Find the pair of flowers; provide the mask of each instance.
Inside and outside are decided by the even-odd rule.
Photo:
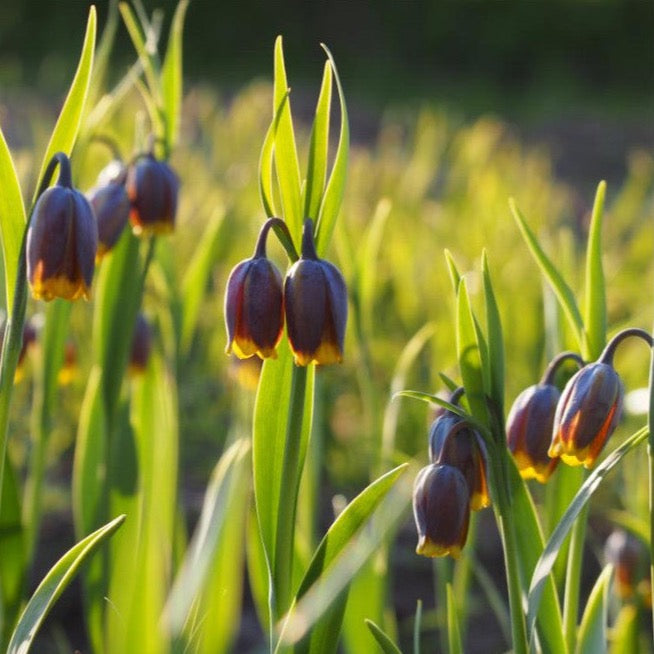
[[[129,220],[136,235],[158,233],[173,230],[177,203],[178,181],[172,169],[163,161],[159,161],[150,153],[139,155],[127,166],[120,165],[117,173],[102,181],[87,197],[73,187],[69,158],[64,153],[56,153],[50,166],[59,165],[59,177],[56,185],[45,190],[38,199],[33,212],[27,236],[26,250],[28,278],[34,298],[48,300],[58,297],[72,300],[89,297],[96,260],[114,246]]]
[[[597,361],[586,365],[577,354],[566,352],[558,356],[550,363],[540,383],[524,390],[516,399],[507,419],[507,442],[522,476],[527,479],[534,478],[543,483],[547,481],[561,459],[568,465],[584,465],[587,469],[593,465],[618,423],[621,414],[624,392],[622,381],[613,366],[613,357],[618,344],[627,336],[638,336],[652,346],[652,337],[643,330],[632,328],[621,331],[608,344]],[[555,373],[563,362],[572,359],[581,367],[569,380],[562,392],[554,385]]]
[[[290,268],[283,282],[280,272],[266,256],[266,240],[271,227],[279,229],[291,240],[286,224],[280,218],[270,218],[263,225],[252,257],[237,264],[230,274],[227,284],[224,309],[228,341],[226,353],[234,352],[239,358],[247,358],[256,354],[261,358],[276,357],[276,348],[281,338],[285,321],[296,365],[305,366],[311,363],[328,364],[341,362],[347,316],[347,291],[342,275],[333,264],[318,257],[313,236],[313,220],[306,219],[303,228],[301,255]]]

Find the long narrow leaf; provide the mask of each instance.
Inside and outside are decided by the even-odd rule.
[[[456,606],[456,600],[455,600],[451,584],[448,583],[446,587],[447,589],[447,623],[449,650],[450,654],[461,654],[463,651]]]
[[[123,523],[125,516],[121,515],[85,538],[70,549],[50,570],[32,596],[19,620],[8,647],[7,654],[27,654],[34,638],[45,617],[59,597],[72,580],[80,567]]]
[[[58,152],[63,152],[70,156],[80,127],[90,84],[94,55],[96,35],[96,13],[95,6],[90,7],[85,37],[77,69],[74,78],[45,152],[37,180],[40,182],[53,155]],[[36,193],[32,201],[36,201]]]
[[[169,34],[166,53],[161,72],[161,80],[164,110],[166,118],[166,142],[169,148],[174,147],[178,138],[183,87],[182,76],[182,43],[184,20],[190,0],[180,0],[174,14]]]
[[[5,287],[6,301],[5,306],[10,319],[13,308],[14,292],[16,280],[19,256],[26,220],[25,209],[18,179],[12,158],[3,134],[0,129],[0,187],[2,191],[0,195],[0,235],[2,242],[2,246],[5,276]]]
[[[607,565],[598,578],[589,596],[579,629],[576,650],[576,654],[604,654],[608,651],[607,646],[608,640],[607,636],[608,590],[613,570],[612,565]]]
[[[606,343],[607,316],[605,283],[602,262],[602,226],[606,184],[603,180],[598,185],[593,208],[587,245],[586,262],[585,297],[585,314],[584,318],[587,354],[589,359],[593,360],[599,357]]]
[[[540,269],[552,288],[564,313],[567,318],[580,346],[584,340],[583,336],[584,332],[583,320],[572,291],[558,270],[546,254],[515,203],[511,198],[509,205],[524,239]]]
[[[532,625],[538,612],[544,584],[548,578],[563,542],[573,525],[577,516],[587,503],[604,478],[622,459],[629,452],[647,439],[649,434],[648,428],[644,427],[633,435],[604,459],[590,474],[576,495],[559,523],[553,532],[534,570],[531,580],[528,601],[528,624]]]
[[[326,52],[333,71],[338,91],[340,108],[340,133],[332,170],[330,174],[320,208],[318,222],[315,230],[317,251],[320,257],[325,253],[330,240],[341,205],[343,197],[347,172],[349,153],[349,122],[344,93],[334,59],[328,48],[322,43],[323,48]]]
[[[482,257],[482,270],[486,317],[488,350],[490,373],[490,396],[494,402],[498,418],[502,421],[504,413],[504,362],[505,358],[503,333],[500,315],[491,281],[487,255],[485,250]]]
[[[392,640],[377,624],[370,620],[366,620],[365,623],[374,638],[384,654],[403,654],[399,648]]]
[[[294,239],[299,242],[303,221],[301,201],[301,184],[295,137],[291,113],[290,100],[285,102],[275,131],[274,144],[274,158],[283,211],[283,216]],[[282,104],[284,96],[288,94],[288,87],[283,54],[282,39],[279,35],[275,41],[274,56],[274,111]]]
[[[280,102],[276,106],[273,114],[273,118],[264,138],[259,161],[259,187],[260,195],[265,212],[268,217],[280,216],[275,206],[275,197],[273,187],[273,176],[274,154],[275,137],[282,114],[288,102],[289,95],[288,90],[283,96]]]
[[[330,112],[332,89],[332,68],[328,60],[325,65],[322,83],[316,108],[310,143],[308,167],[305,190],[304,216],[317,220],[326,179],[329,147]]]

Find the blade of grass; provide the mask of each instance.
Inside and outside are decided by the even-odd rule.
[[[327,249],[340,209],[344,193],[349,154],[349,122],[345,98],[339,75],[332,54],[325,45],[321,44],[326,53],[333,71],[339,97],[340,113],[340,127],[339,138],[333,166],[327,183],[320,207],[317,225],[315,227],[315,234],[316,248],[319,256],[323,256]]]
[[[93,65],[96,34],[96,12],[95,7],[91,6],[89,13],[84,41],[77,69],[45,152],[37,180],[41,181],[54,154],[61,151],[70,157],[80,128],[90,84]],[[36,202],[37,197],[36,192],[32,202]]]
[[[403,654],[399,648],[391,639],[377,624],[370,620],[366,620],[365,623],[372,635],[384,654]]]
[[[606,343],[607,316],[605,283],[602,262],[602,223],[606,188],[606,184],[603,180],[598,185],[591,217],[587,247],[586,258],[585,312],[584,317],[586,344],[586,354],[591,361],[599,357]]]
[[[301,234],[303,221],[301,199],[301,182],[294,130],[289,99],[282,106],[274,137],[274,159],[284,218],[295,241],[299,243]],[[282,37],[278,36],[275,42],[274,53],[274,99],[273,110],[282,105],[283,99],[289,92],[285,68],[282,41]]]
[[[80,567],[124,522],[125,515],[118,517],[85,538],[70,549],[50,570],[33,594],[20,618],[8,647],[7,654],[26,654],[37,632],[46,616],[61,594],[70,583]]]
[[[280,216],[275,206],[275,199],[273,185],[273,174],[275,137],[282,114],[289,100],[289,92],[287,91],[283,96],[280,102],[275,107],[273,118],[264,138],[259,161],[259,187],[260,197],[266,214],[268,218]]]
[[[172,21],[169,34],[167,48],[161,72],[161,84],[163,99],[164,114],[166,118],[166,144],[169,151],[174,147],[178,139],[183,89],[183,78],[182,45],[184,21],[189,4],[189,0],[179,0]]]
[[[608,650],[607,646],[608,640],[608,627],[607,623],[608,607],[608,590],[613,570],[612,565],[607,565],[597,579],[588,599],[579,630],[575,654],[605,654]]]
[[[482,256],[482,272],[484,292],[487,334],[490,376],[490,395],[496,412],[494,417],[503,422],[504,414],[504,363],[505,359],[503,331],[499,312],[490,276],[487,254],[485,250]]]
[[[584,327],[583,320],[572,291],[565,281],[560,273],[543,250],[536,237],[527,224],[525,219],[518,208],[513,199],[510,199],[509,205],[523,237],[536,262],[552,288],[581,348],[584,343]]]
[[[329,146],[330,112],[332,88],[332,69],[330,63],[326,61],[320,91],[316,108],[314,121],[311,134],[307,176],[306,180],[304,204],[304,216],[317,220],[326,180]]]
[[[533,625],[540,604],[543,587],[549,575],[562,543],[572,527],[578,515],[586,505],[604,478],[621,460],[630,451],[649,438],[649,429],[645,427],[635,433],[605,458],[590,474],[576,495],[559,523],[554,530],[543,551],[538,561],[531,578],[528,600],[528,616],[529,624]]]

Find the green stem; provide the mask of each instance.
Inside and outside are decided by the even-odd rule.
[[[292,582],[295,524],[298,492],[302,469],[300,458],[302,449],[301,445],[307,380],[307,367],[293,366],[291,389],[289,407],[279,503],[279,510],[276,534],[276,543],[273,567],[274,601],[274,620],[279,619],[289,608],[292,596]]]
[[[567,644],[568,652],[574,652],[576,643],[581,571],[583,559],[583,552],[588,516],[588,504],[586,504],[579,514],[572,529],[566,573],[566,581],[564,595],[564,602],[563,621],[564,637]]]
[[[650,579],[654,579],[654,347],[651,347],[650,354],[649,393],[648,428],[649,428],[648,448],[649,470],[649,500],[650,522]],[[654,618],[654,603],[652,603],[652,614]],[[654,636],[654,619],[652,622]]]
[[[528,645],[525,615],[522,602],[522,586],[520,578],[519,561],[519,551],[515,529],[516,528],[509,489],[509,477],[507,461],[508,451],[499,448],[490,459],[496,461],[495,470],[496,487],[495,510],[502,540],[505,563],[511,622],[511,629],[514,654],[528,654]]]

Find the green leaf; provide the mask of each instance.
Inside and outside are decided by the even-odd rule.
[[[365,620],[366,625],[380,647],[384,654],[402,654],[401,650],[381,628],[371,620]]]
[[[317,220],[324,190],[327,170],[329,146],[330,111],[331,103],[332,81],[332,69],[328,60],[325,64],[322,82],[316,109],[311,135],[306,183],[305,189],[304,216]]]
[[[602,223],[606,188],[606,184],[603,180],[598,185],[593,208],[589,231],[586,256],[585,313],[584,318],[586,342],[586,352],[589,359],[594,360],[599,357],[606,343],[607,316],[605,283],[602,262]]]
[[[567,318],[581,348],[584,342],[584,329],[583,320],[572,291],[565,281],[560,273],[545,253],[534,234],[529,227],[512,198],[509,203],[512,212],[524,239],[541,271],[549,283],[563,311]]]
[[[199,602],[200,612],[204,617],[196,636],[206,644],[205,650],[214,652],[225,651],[216,644],[222,639],[212,638],[208,631],[218,632],[236,625],[238,605],[233,596],[228,598],[225,590],[234,588],[234,580],[228,584],[225,579],[235,573],[240,578],[240,566],[236,564],[241,556],[244,530],[245,504],[248,494],[247,471],[249,460],[250,444],[245,440],[238,440],[225,451],[216,465],[207,488],[200,518],[194,535],[167,601],[164,618],[173,637],[177,637],[192,626],[189,613],[194,603]],[[206,641],[214,641],[213,647]]]
[[[184,275],[182,282],[182,315],[180,341],[180,350],[185,353],[189,351],[204,297],[214,264],[217,259],[216,255],[225,227],[225,210],[220,206],[212,215],[199,241]]]
[[[274,98],[273,111],[281,106],[281,114],[277,123],[274,138],[274,159],[280,193],[284,219],[294,239],[299,242],[301,234],[303,221],[301,199],[301,181],[290,104],[290,100],[283,103],[283,99],[289,92],[285,68],[281,35],[275,40],[274,57]]]
[[[60,113],[45,153],[37,179],[40,184],[47,167],[54,154],[61,151],[70,157],[80,128],[90,84],[94,55],[96,32],[96,15],[95,6],[90,7],[85,37],[77,69],[67,96]],[[34,195],[33,204],[38,198]]]
[[[484,370],[482,350],[484,346],[480,339],[480,334],[470,304],[465,281],[463,278],[458,289],[457,300],[456,337],[459,366],[465,390],[465,397],[471,410],[477,421],[483,424],[488,424],[488,413],[486,403],[486,392],[484,380]]]
[[[482,257],[482,271],[488,339],[488,348],[490,375],[490,396],[493,401],[499,419],[503,421],[504,411],[504,365],[505,357],[502,324],[491,281],[487,255],[485,250]]]
[[[5,276],[6,309],[9,319],[13,309],[14,291],[16,283],[18,264],[26,221],[25,209],[18,179],[12,158],[3,134],[0,129],[0,187],[2,191],[0,195],[0,238],[1,236]]]
[[[301,471],[304,463],[312,419],[315,366],[300,368],[295,366],[287,341],[283,340],[278,349],[278,360],[265,360],[262,371],[255,403],[253,441],[253,467],[255,498],[262,539],[269,567],[275,586],[275,599],[274,614],[277,618],[288,608],[291,599],[290,576],[295,509]]]
[[[10,633],[21,605],[25,570],[26,566],[25,555],[25,538],[21,515],[20,495],[14,468],[8,456],[5,460],[4,473],[2,477],[2,501],[0,513],[0,566],[0,648],[8,642]]]
[[[598,578],[589,596],[578,632],[576,654],[604,654],[608,651],[607,640],[608,590],[613,570],[612,565],[607,565]]]
[[[621,460],[630,451],[648,438],[649,432],[648,428],[644,427],[629,438],[611,453],[593,470],[575,496],[561,520],[554,530],[542,553],[534,570],[531,580],[528,599],[528,624],[532,626],[539,609],[543,587],[551,571],[562,544],[567,535],[574,524],[576,519],[604,478]]]
[[[74,546],[53,566],[35,591],[24,610],[15,629],[8,647],[7,654],[27,654],[34,638],[44,619],[54,604],[73,578],[82,564],[118,529],[125,519],[123,515],[118,517],[85,538]]]
[[[452,589],[452,586],[449,582],[446,587],[447,599],[447,622],[448,634],[449,654],[462,654],[463,650],[457,614],[456,603]]]
[[[283,96],[279,103],[275,107],[273,118],[264,138],[259,161],[259,188],[261,200],[267,217],[279,217],[279,214],[275,206],[273,184],[273,173],[274,155],[275,137],[282,114],[289,100],[289,92],[287,91]]]
[[[337,68],[331,53],[325,45],[321,44],[327,55],[334,74],[338,92],[340,108],[340,130],[338,143],[333,166],[325,190],[320,207],[318,222],[315,228],[315,238],[318,255],[323,256],[327,249],[342,202],[347,174],[349,151],[349,122],[345,98]]]
[[[377,479],[373,482],[348,504],[331,526],[319,545],[306,572],[297,592],[296,599],[300,599],[324,572],[350,541],[354,535],[369,518],[400,476],[406,471],[408,464],[402,464]]]
[[[144,34],[143,28],[129,4],[125,2],[120,2],[119,7],[124,22],[143,68],[148,87],[155,104],[159,108],[163,107],[162,92],[160,84],[160,67],[156,44],[156,35],[150,30],[148,34]]]
[[[180,0],[174,14],[169,34],[166,53],[161,73],[161,84],[162,88],[164,112],[166,119],[166,142],[169,151],[175,146],[178,138],[183,88],[182,44],[184,20],[190,0]]]
[[[447,248],[444,252],[448,269],[449,276],[455,293],[457,292],[461,279],[461,275],[458,270],[452,254]]]

